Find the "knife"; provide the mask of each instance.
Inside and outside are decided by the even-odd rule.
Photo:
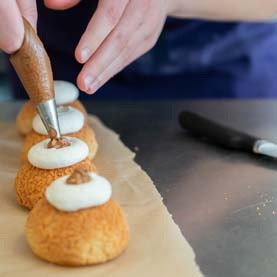
[[[277,144],[269,141],[252,136],[231,128],[222,125],[209,119],[191,112],[187,111],[182,111],[179,116],[179,122],[182,128],[194,134],[199,136],[204,137],[215,143],[220,145],[231,149],[240,150],[253,153],[260,154],[272,157],[277,158]]]

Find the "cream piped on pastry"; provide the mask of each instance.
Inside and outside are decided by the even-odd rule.
[[[69,142],[69,146],[58,148],[49,148],[48,146],[51,139],[46,139],[35,145],[29,150],[28,155],[28,159],[31,164],[36,167],[43,169],[54,169],[67,167],[75,164],[87,158],[89,153],[88,147],[86,143],[79,139],[71,137],[65,137]]]
[[[66,81],[60,80],[55,80],[54,82],[54,86],[56,103],[57,105],[61,105],[68,104],[77,100],[79,96],[79,91],[77,87],[72,83]]]
[[[58,118],[62,135],[73,133],[80,131],[83,127],[85,121],[84,114],[78,110],[72,107],[68,106],[61,106],[57,108],[58,114]],[[36,115],[33,120],[32,126],[34,131],[42,135],[47,135],[47,131],[43,124],[43,123],[39,115]]]
[[[45,195],[48,202],[53,206],[59,210],[71,212],[87,208],[99,206],[104,204],[110,200],[112,194],[112,190],[111,185],[107,179],[92,172],[87,175],[91,178],[84,183],[72,184],[67,183],[69,176],[64,176],[54,181],[47,189]]]

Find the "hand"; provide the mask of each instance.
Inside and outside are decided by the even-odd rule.
[[[122,69],[149,50],[154,46],[159,36],[164,24],[167,14],[170,12],[173,0],[99,0],[98,6],[85,31],[80,40],[75,52],[76,59],[84,65],[77,79],[77,83],[80,89],[90,94],[98,90],[101,86]],[[45,0],[45,4],[50,8],[63,9],[71,7],[79,2],[78,0]]]
[[[24,35],[24,28],[23,23],[22,16],[26,18],[30,22],[32,26],[36,29],[37,15],[36,0],[8,0],[2,1],[0,0],[0,49],[7,53],[11,54],[19,49],[23,41]]]

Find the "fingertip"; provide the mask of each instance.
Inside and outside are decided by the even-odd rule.
[[[76,48],[74,52],[74,55],[77,62],[81,64],[80,58],[77,48]]]
[[[77,80],[77,85],[81,91],[82,91],[88,94],[94,94],[96,91],[95,86],[94,86],[96,82],[92,76],[88,74],[82,72],[78,75]]]
[[[78,63],[83,64],[87,61],[84,61],[82,55],[81,56],[81,51],[79,46],[78,45],[76,49],[75,50],[75,54],[74,52],[75,58],[76,59]]]
[[[3,49],[6,53],[11,54],[19,50],[23,42],[24,38],[24,30],[23,21],[22,23],[18,25],[18,27],[14,29],[15,30],[13,31],[17,33],[12,33],[13,35],[11,36],[8,34],[4,43]]]
[[[22,44],[22,41],[20,40],[15,40],[17,41],[12,41],[8,42],[8,44],[1,47],[5,53],[6,52],[8,54],[12,54],[19,50]]]
[[[0,49],[7,53],[7,54],[11,54],[19,50],[23,42],[24,38],[24,28],[22,16],[18,7],[15,1],[0,1],[1,20],[0,29]]]
[[[95,93],[97,91],[90,90],[86,92],[87,94],[91,95]]]
[[[47,8],[51,9],[55,9],[56,7],[56,1],[54,0],[44,0],[44,4]]]
[[[44,0],[44,3],[47,8],[57,10],[64,10],[72,7],[78,4],[81,0]]]
[[[78,75],[77,80],[77,85],[80,90],[87,93],[87,88],[85,83],[84,80],[82,72]]]

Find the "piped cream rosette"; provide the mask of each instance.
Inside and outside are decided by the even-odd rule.
[[[65,137],[71,145],[69,146],[58,148],[49,148],[48,146],[50,139],[44,140],[37,144],[32,147],[28,153],[28,159],[30,163],[34,166],[38,168],[45,169],[55,169],[67,167],[71,166],[80,162],[88,157],[89,151],[87,144],[81,140],[76,138],[70,137]]]
[[[59,107],[59,105],[63,105],[71,103],[77,100],[79,96],[79,91],[77,87],[73,84],[69,82],[61,80],[55,80],[54,82],[54,86],[56,103]]]
[[[89,148],[89,158],[92,159],[95,157],[98,147],[94,132],[89,125],[85,122],[85,118],[82,112],[79,111],[79,110],[69,106],[59,106],[58,109],[58,118],[62,135],[67,135],[78,138],[86,142]],[[47,132],[39,115],[36,115],[33,120],[32,127],[33,127],[33,131],[29,133],[26,137],[23,145],[21,151],[21,159],[22,163],[26,162],[27,158],[28,152],[32,146],[39,142],[43,140],[47,137]]]
[[[85,119],[83,113],[76,109],[72,107],[68,106],[61,106],[57,108],[58,113],[58,117],[61,133],[62,135],[66,135],[72,133],[78,132],[79,131],[83,128],[85,121]],[[34,131],[42,135],[47,135],[47,131],[39,115],[36,115],[33,120],[32,126]]]
[[[78,100],[79,96],[79,91],[77,87],[74,84],[67,81],[59,80],[55,80],[54,82],[55,98],[57,106],[71,106],[77,109],[83,113],[86,119],[87,115],[87,112],[85,108],[82,103]]]
[[[59,210],[64,211],[70,212],[92,207],[100,206],[109,201],[112,194],[112,190],[111,185],[108,180],[103,177],[96,174],[97,173],[90,172],[89,175],[90,179],[86,182],[73,185],[67,183],[68,176],[64,176],[56,180],[47,188],[45,196],[48,202],[52,205]]]

